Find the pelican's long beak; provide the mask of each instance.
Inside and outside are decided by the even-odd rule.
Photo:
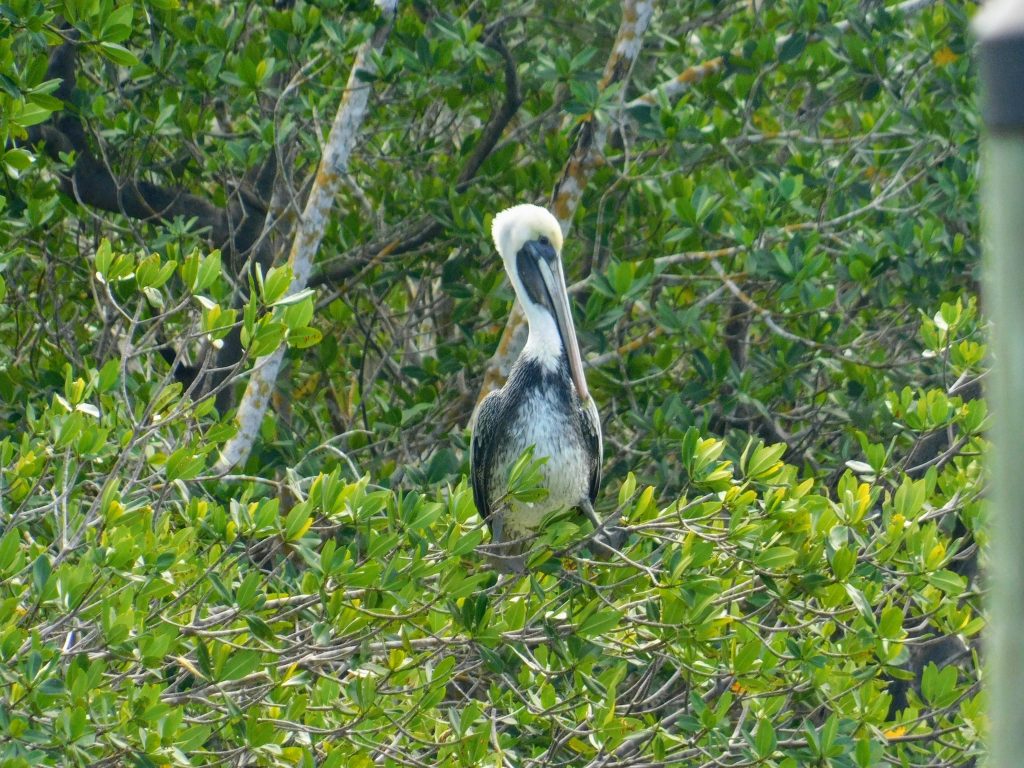
[[[583,371],[582,361],[572,319],[565,280],[560,259],[557,254],[550,262],[542,258],[538,260],[538,265],[555,317],[556,325],[569,361],[571,375],[581,402],[586,403],[590,397]]]

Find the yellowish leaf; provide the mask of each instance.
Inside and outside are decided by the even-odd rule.
[[[933,61],[936,66],[944,67],[957,61],[961,57],[952,51],[948,46],[944,46],[933,55]]]

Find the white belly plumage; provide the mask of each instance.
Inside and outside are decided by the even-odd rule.
[[[536,532],[545,516],[556,510],[575,506],[588,497],[592,460],[564,409],[552,397],[534,397],[522,405],[509,432],[512,438],[505,443],[496,464],[497,471],[492,474],[491,497],[497,499],[504,494],[509,469],[528,447],[534,446],[534,459],[547,459],[540,469],[543,480],[542,485],[549,491],[546,498],[533,502],[509,501],[504,512],[505,539]]]

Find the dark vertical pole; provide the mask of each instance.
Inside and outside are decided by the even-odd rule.
[[[991,550],[988,649],[991,727],[990,768],[1017,768],[1024,765],[1024,0],[991,0],[977,16],[974,27],[979,41],[985,133],[983,159],[982,212],[984,237],[986,303],[993,325],[991,343],[993,366],[989,389],[992,416],[991,499]]]

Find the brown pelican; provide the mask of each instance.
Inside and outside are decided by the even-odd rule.
[[[493,220],[492,237],[529,324],[529,337],[503,388],[487,395],[476,407],[471,445],[471,472],[475,505],[490,528],[498,559],[510,561],[511,568],[522,569],[523,542],[536,533],[546,515],[558,509],[579,508],[597,527],[601,525],[593,509],[601,478],[602,444],[599,415],[587,387],[571,314],[560,255],[563,239],[557,219],[544,208],[524,203],[500,212]],[[540,472],[549,495],[541,501],[529,503],[507,498],[509,468],[532,446],[534,459],[546,458]]]

